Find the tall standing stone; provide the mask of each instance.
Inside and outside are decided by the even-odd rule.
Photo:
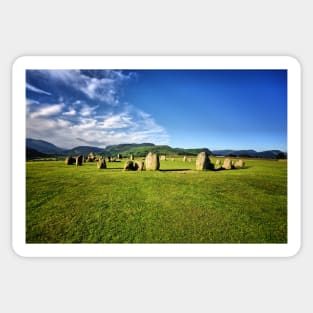
[[[99,158],[99,160],[97,162],[97,168],[100,169],[105,169],[106,167],[106,163],[104,158]]]
[[[76,166],[81,166],[83,162],[83,156],[81,155],[75,157],[76,162]]]
[[[154,171],[159,170],[160,165],[159,156],[155,153],[151,152],[150,151],[146,157],[145,162],[145,169],[149,171]]]
[[[67,158],[66,156],[65,163],[66,165],[70,165],[74,164],[75,160],[73,157],[69,156]]]
[[[227,170],[233,169],[232,168],[232,161],[228,158],[227,157],[224,161],[223,165],[222,167]]]
[[[88,158],[89,162],[93,162],[95,160],[95,156],[93,152],[91,152],[88,154]]]
[[[207,170],[212,169],[212,165],[209,158],[208,154],[206,152],[202,152],[198,154],[196,161],[196,170]]]

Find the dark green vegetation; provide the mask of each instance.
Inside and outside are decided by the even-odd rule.
[[[73,156],[82,155],[87,156],[91,151],[98,155],[115,157],[119,154],[127,157],[132,154],[137,157],[144,157],[151,151],[159,154],[168,156],[178,155],[195,156],[205,150],[209,155],[239,157],[279,159],[287,159],[287,154],[279,150],[270,150],[259,152],[252,150],[213,150],[212,152],[207,148],[196,148],[192,149],[174,148],[167,145],[155,145],[152,143],[122,144],[107,146],[105,149],[97,147],[85,146],[79,146],[72,149],[63,149],[58,147],[53,144],[46,141],[27,138],[26,141],[27,160],[39,159],[40,158],[51,158],[60,159],[69,155]]]
[[[98,170],[95,163],[86,163],[80,167],[64,165],[64,161],[26,162],[27,176],[26,237],[27,243],[287,243],[287,162],[260,160],[246,160],[246,169],[234,170],[195,172],[195,162],[183,162],[180,156],[173,161],[161,161],[161,170],[156,172],[129,172],[121,171],[125,162],[107,163],[108,169]]]

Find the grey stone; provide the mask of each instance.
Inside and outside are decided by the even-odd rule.
[[[65,164],[68,165],[73,165],[76,161],[76,159],[70,156],[67,156],[65,160]]]
[[[124,166],[124,169],[125,171],[134,170],[134,168],[133,161],[129,160],[128,162],[127,160]]]
[[[75,157],[76,165],[77,166],[81,166],[83,163],[83,157],[84,156],[80,155]]]
[[[207,170],[212,169],[213,164],[211,164],[208,154],[205,152],[200,152],[197,157],[196,162],[196,170]]]
[[[149,171],[154,171],[159,170],[160,165],[159,156],[155,153],[151,152],[150,151],[146,157],[145,162],[145,169]]]
[[[222,167],[227,170],[233,169],[232,168],[232,161],[228,158],[226,158],[223,163]]]
[[[105,159],[103,158],[99,158],[99,160],[97,162],[97,168],[99,169],[103,169],[107,168]]]

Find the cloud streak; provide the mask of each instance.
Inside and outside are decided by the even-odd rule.
[[[26,88],[31,91],[41,94],[49,95],[50,97],[51,93],[46,91],[45,91],[41,89],[31,85],[32,84],[26,83]]]

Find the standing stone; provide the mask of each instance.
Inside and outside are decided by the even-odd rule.
[[[216,170],[220,170],[222,168],[221,161],[220,159],[217,159],[215,164],[215,168]]]
[[[134,160],[134,155],[132,153],[130,156],[130,160],[134,161],[132,160]]]
[[[100,169],[105,169],[106,167],[106,163],[104,158],[99,158],[99,160],[97,162],[97,168]]]
[[[80,155],[75,157],[76,165],[77,166],[81,166],[83,162],[83,157],[84,156]]]
[[[228,158],[227,157],[224,161],[223,165],[222,167],[227,170],[233,169],[232,168],[232,161]]]
[[[240,161],[239,159],[236,163],[235,161],[234,167],[237,168],[244,168],[245,166],[245,162],[244,161],[240,159]]]
[[[198,154],[196,161],[196,170],[207,170],[212,169],[212,165],[209,158],[208,154],[206,152],[202,152]]]
[[[69,156],[67,158],[66,156],[65,163],[66,165],[70,165],[74,164],[75,160],[73,157]]]
[[[187,157],[185,155],[183,158],[183,162],[186,162],[187,161]]]
[[[161,161],[165,161],[166,160],[166,156],[164,155],[163,154],[160,158]]]
[[[124,166],[124,169],[125,171],[134,170],[134,168],[133,161],[129,160],[128,162],[127,160]]]
[[[159,170],[160,165],[159,158],[157,154],[150,151],[146,157],[145,162],[145,166],[146,170],[154,171]]]
[[[122,155],[121,154],[117,154],[117,158],[118,160],[122,159]]]
[[[89,162],[93,162],[95,160],[95,156],[93,152],[91,152],[88,154],[88,158]]]
[[[141,171],[144,169],[144,162],[140,161],[138,161],[134,163],[134,170]]]

